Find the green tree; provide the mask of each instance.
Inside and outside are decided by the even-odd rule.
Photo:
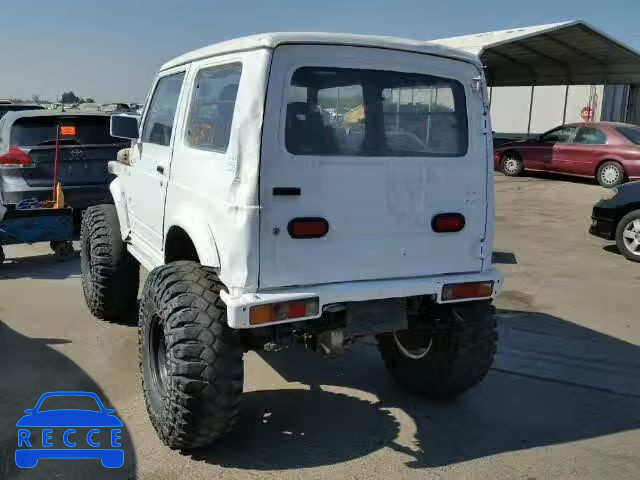
[[[69,104],[77,103],[81,100],[80,99],[74,92],[70,91],[62,94],[61,99],[62,103]]]

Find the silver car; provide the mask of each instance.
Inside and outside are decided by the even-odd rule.
[[[65,203],[75,209],[83,209],[90,205],[111,202],[108,186],[111,177],[107,170],[107,162],[116,159],[118,150],[130,146],[128,142],[109,136],[109,115],[93,112],[68,112],[41,110],[8,112],[0,121],[0,205],[14,205],[25,199],[35,198],[39,200],[51,199],[56,147],[56,129],[58,129],[59,163],[58,177],[64,189]]]

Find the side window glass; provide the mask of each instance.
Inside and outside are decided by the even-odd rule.
[[[597,129],[589,127],[581,127],[578,132],[575,138],[574,143],[579,144],[585,144],[598,145],[605,144],[607,139],[606,135],[604,133]]]
[[[190,108],[187,126],[187,144],[192,147],[224,153],[227,149],[230,137],[233,117],[242,68],[240,63],[231,64],[205,68],[199,71],[196,76],[193,97]]]
[[[576,127],[562,127],[564,128],[559,128],[542,135],[541,140],[544,143],[567,143],[571,137]]]
[[[179,97],[184,77],[184,72],[167,76],[160,79],[157,84],[152,98],[150,102],[143,129],[142,140],[144,142],[167,146],[170,144],[171,136]]]

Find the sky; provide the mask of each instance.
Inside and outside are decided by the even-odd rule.
[[[514,0],[272,0],[102,0],[0,0],[0,98],[30,98],[35,94],[52,101],[69,89],[81,97],[93,97],[100,102],[122,101],[126,102],[143,101],[157,69],[167,60],[193,49],[238,36],[271,31],[322,31],[390,35],[424,40],[577,19],[583,20],[640,51],[640,0],[530,0],[526,2]]]

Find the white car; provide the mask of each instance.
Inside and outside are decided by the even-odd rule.
[[[114,204],[89,208],[82,224],[82,284],[88,306],[96,317],[118,322],[136,307],[140,263],[149,271],[139,309],[139,349],[144,394],[150,418],[161,439],[171,448],[191,448],[212,442],[230,430],[236,420],[243,382],[243,352],[250,349],[276,350],[297,342],[329,355],[337,354],[364,335],[376,335],[384,364],[401,386],[426,395],[451,398],[481,381],[492,363],[497,334],[491,301],[500,290],[503,276],[491,266],[494,220],[492,141],[483,68],[476,56],[439,46],[395,38],[317,33],[276,33],[240,38],[193,51],[166,63],[155,79],[140,122],[132,115],[112,116],[111,134],[134,141],[108,168],[117,176],[110,186]],[[328,105],[359,112],[347,120],[333,122],[321,110]],[[418,140],[401,143],[387,136],[402,131]],[[347,141],[347,129],[363,131],[360,142]]]

